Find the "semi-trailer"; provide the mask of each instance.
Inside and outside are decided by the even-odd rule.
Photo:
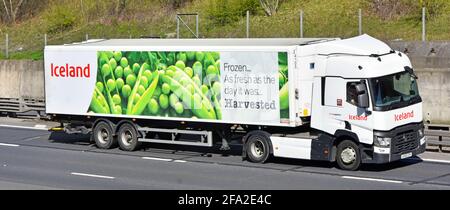
[[[272,156],[337,162],[338,167],[347,170],[357,170],[362,163],[385,163],[413,156],[425,151],[425,141],[422,114],[422,103],[412,65],[406,54],[393,50],[383,42],[366,34],[348,39],[329,38],[245,39],[122,39],[94,40],[62,45],[46,46],[44,55],[46,112],[53,120],[61,122],[61,126],[49,130],[90,134],[99,148],[108,149],[119,146],[121,150],[131,151],[138,149],[142,142],[204,146],[211,147],[217,142],[223,150],[229,149],[228,141],[237,136],[242,142],[242,156],[252,162],[263,163]]]

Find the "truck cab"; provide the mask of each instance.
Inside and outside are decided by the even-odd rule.
[[[321,131],[333,138],[334,150],[336,161],[341,168],[352,170],[358,168],[360,163],[384,163],[410,157],[425,151],[425,142],[422,112],[422,100],[419,94],[417,83],[417,77],[414,73],[411,63],[407,56],[401,52],[392,50],[388,45],[367,35],[348,39],[310,45],[299,49],[299,60],[305,59],[298,65],[306,65],[305,70],[313,72],[312,91],[311,127]]]

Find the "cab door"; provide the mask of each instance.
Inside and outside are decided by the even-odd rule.
[[[342,119],[345,125],[344,130],[357,134],[358,138],[361,143],[372,144],[373,140],[373,122],[372,107],[370,101],[369,89],[366,80],[354,79],[345,80],[346,95],[345,102],[343,102],[343,111],[344,117]]]

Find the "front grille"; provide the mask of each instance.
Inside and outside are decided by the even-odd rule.
[[[397,154],[413,150],[417,148],[418,146],[418,133],[415,131],[409,131],[407,132],[401,133],[394,137],[391,142],[392,146],[392,152],[393,154]]]

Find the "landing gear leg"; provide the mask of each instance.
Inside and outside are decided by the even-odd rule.
[[[218,149],[222,151],[226,151],[230,150],[230,147],[228,143],[228,139],[230,139],[231,135],[230,129],[228,128],[225,129],[218,133],[222,139],[222,144],[220,148]]]

